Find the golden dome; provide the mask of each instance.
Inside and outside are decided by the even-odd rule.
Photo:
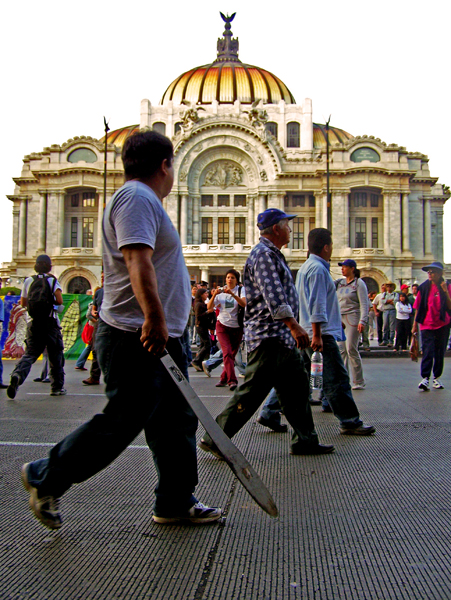
[[[231,25],[235,12],[230,18],[220,14],[226,24],[223,38],[218,39],[217,48],[217,58],[213,63],[194,68],[182,74],[169,85],[162,98],[160,104],[164,105],[171,100],[177,105],[186,102],[193,104],[210,104],[216,100],[220,104],[231,104],[238,100],[244,104],[251,104],[257,100],[273,104],[283,100],[288,104],[296,104],[295,99],[284,83],[277,77],[271,73],[258,67],[242,63],[238,57],[239,42],[237,38],[232,38]]]
[[[345,144],[354,137],[354,136],[343,130],[336,127],[329,126],[329,142],[330,146]],[[327,145],[326,138],[326,126],[321,124],[313,123],[313,145],[315,149],[326,149]]]

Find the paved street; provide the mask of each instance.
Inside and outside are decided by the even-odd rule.
[[[19,475],[21,464],[46,454],[47,449],[105,405],[101,386],[88,388],[80,384],[87,374],[75,371],[73,360],[66,363],[68,397],[49,397],[49,384],[33,383],[42,365],[38,362],[14,401],[7,399],[5,390],[0,391],[1,421],[0,452],[2,499],[0,600],[126,599],[197,600],[296,600],[398,600],[442,600],[451,598],[450,518],[451,514],[451,358],[446,359],[443,391],[418,392],[419,364],[395,357],[363,360],[367,389],[354,394],[364,419],[378,428],[375,437],[358,439],[339,435],[337,419],[312,407],[321,442],[335,444],[336,454],[320,457],[289,456],[289,434],[273,434],[252,419],[234,440],[271,490],[280,512],[279,519],[271,519],[257,507],[224,464],[199,451],[199,475],[198,498],[205,504],[223,506],[226,516],[222,523],[200,527],[158,526],[151,520],[155,471],[142,434],[113,465],[89,481],[72,488],[62,500],[63,529],[50,533],[32,517]],[[228,390],[215,388],[220,372],[216,369],[211,379],[190,369],[193,386],[215,416],[229,398]],[[8,380],[15,361],[4,361],[4,381]],[[171,423],[166,424],[170,444]]]

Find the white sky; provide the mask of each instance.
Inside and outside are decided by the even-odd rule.
[[[11,260],[12,203],[4,196],[15,193],[12,177],[20,176],[23,156],[55,143],[60,144],[77,135],[103,136],[103,115],[114,129],[139,122],[140,100],[146,98],[156,105],[169,84],[184,71],[216,59],[216,43],[224,29],[218,12],[237,13],[231,29],[240,40],[240,60],[269,70],[283,80],[300,104],[306,96],[313,100],[314,122],[324,123],[330,113],[332,124],[354,135],[373,135],[388,144],[395,143],[429,156],[431,176],[439,177],[440,182],[451,186],[449,98],[449,40],[450,5],[442,0],[382,0],[378,2],[363,0],[292,2],[237,2],[210,0],[160,2],[85,0],[69,3],[53,0],[26,0],[3,4],[0,37],[2,94],[0,100],[3,133],[0,154],[0,262]],[[445,207],[445,262],[451,262],[451,199]]]

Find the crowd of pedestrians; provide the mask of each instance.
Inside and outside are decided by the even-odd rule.
[[[214,367],[223,364],[217,387],[228,387],[233,394],[216,420],[229,437],[233,437],[264,403],[257,422],[279,432],[289,430],[280,420],[281,411],[292,428],[290,452],[295,455],[318,455],[334,453],[334,446],[320,443],[314,425],[309,374],[313,352],[323,353],[323,410],[335,415],[341,435],[372,436],[376,428],[363,422],[352,391],[366,389],[359,344],[377,335],[379,345],[406,352],[411,333],[415,342],[421,332],[422,357],[420,390],[427,391],[432,372],[434,389],[443,389],[441,378],[451,322],[451,286],[444,281],[442,263],[435,262],[423,268],[429,279],[409,292],[405,283],[398,294],[393,282],[385,282],[379,294],[369,293],[354,259],[339,261],[343,276],[334,280],[329,269],[334,246],[330,230],[316,227],[308,235],[308,257],[294,279],[281,249],[290,241],[292,215],[271,207],[258,215],[259,240],[246,261],[243,277],[233,267],[225,272],[225,286],[208,289],[208,282],[190,285],[179,237],[161,203],[173,186],[173,148],[169,138],[148,130],[130,137],[124,145],[122,157],[127,181],[108,203],[103,222],[103,258],[106,284],[96,291],[88,317],[94,332],[75,368],[82,371],[90,349],[94,355],[90,375],[83,385],[98,385],[103,372],[108,402],[105,409],[53,447],[48,456],[22,466],[22,481],[30,496],[30,508],[46,527],[57,530],[62,524],[58,501],[73,484],[83,482],[111,464],[143,429],[158,473],[153,519],[157,523],[207,523],[221,519],[221,508],[204,506],[194,495],[198,481],[195,437],[198,420],[159,360],[166,348],[186,378],[189,366],[209,376]],[[50,257],[43,255],[36,260],[36,275],[25,280],[20,302],[30,313],[25,353],[14,369],[6,393],[13,400],[37,358],[47,350],[52,395],[64,395],[64,353],[57,311],[62,305],[61,286],[52,274]],[[222,455],[207,433],[199,443],[201,449],[222,459]],[[235,366],[245,379],[238,385]],[[198,343],[197,355],[191,356],[192,343]],[[168,444],[167,425],[172,433]]]

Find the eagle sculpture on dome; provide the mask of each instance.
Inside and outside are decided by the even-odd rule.
[[[226,24],[226,28],[226,29],[231,27],[230,24],[233,20],[236,14],[236,12],[234,13],[230,16],[225,16],[221,11],[220,13],[221,17]],[[227,27],[228,24],[229,27]]]

